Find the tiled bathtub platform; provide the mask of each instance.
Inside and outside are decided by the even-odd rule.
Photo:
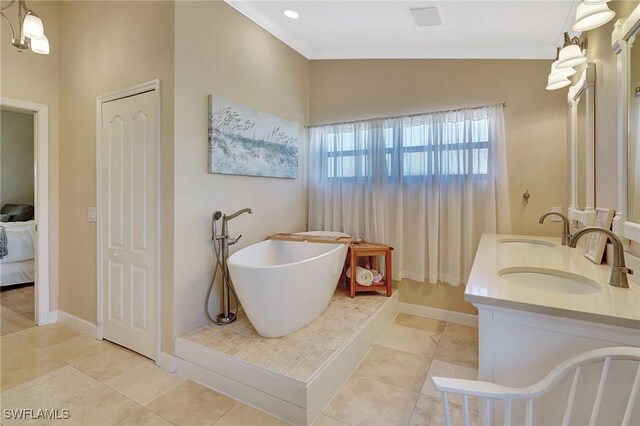
[[[237,321],[227,326],[205,325],[177,338],[176,349],[178,374],[188,377],[295,424],[310,424],[320,413],[367,352],[378,336],[393,319],[399,310],[397,293],[389,298],[383,295],[359,295],[352,300],[340,289],[335,293],[329,306],[320,317],[305,327],[289,335],[274,339],[263,338],[256,333],[245,314],[241,312]]]

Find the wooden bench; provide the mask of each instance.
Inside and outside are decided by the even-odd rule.
[[[392,296],[392,255],[393,247],[382,244],[362,242],[363,243],[351,242],[349,245],[349,250],[347,256],[349,266],[351,266],[351,276],[348,281],[350,289],[350,297],[354,298],[357,292],[374,291],[385,291],[387,296]],[[385,273],[382,281],[368,286],[359,285],[356,281],[356,273],[357,259],[360,257],[368,257],[371,269],[378,270],[378,266],[377,258],[380,256],[384,257],[385,269]]]

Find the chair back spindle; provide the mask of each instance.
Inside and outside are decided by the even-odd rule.
[[[639,364],[634,381],[627,405],[625,411],[624,418],[623,416],[622,426],[629,426],[634,407],[638,399],[640,390],[640,364]]]
[[[570,389],[564,409],[561,425],[568,426],[577,407],[583,407],[583,405],[575,405],[578,386],[584,366],[602,363],[602,368],[589,419],[589,426],[597,425],[604,398],[605,388],[610,375],[612,361],[631,361],[638,364],[631,389],[620,389],[617,394],[628,396],[626,403],[620,405],[626,411],[613,413],[622,417],[622,426],[630,426],[634,409],[640,400],[640,347],[614,347],[594,350],[582,353],[561,363],[538,382],[530,386],[521,388],[503,386],[488,382],[436,377],[432,377],[436,390],[443,393],[444,420],[447,426],[451,425],[449,393],[461,394],[463,396],[462,419],[464,426],[468,426],[470,422],[469,397],[484,398],[483,425],[488,426],[494,424],[492,412],[494,400],[504,401],[504,425],[510,426],[513,421],[517,424],[534,425],[534,401],[553,390],[566,377],[573,373]],[[513,412],[513,401],[525,401],[524,421],[520,419],[521,411]],[[583,392],[591,388],[583,386],[580,399],[582,401]],[[607,407],[607,416],[611,415],[612,407]],[[513,420],[514,415],[521,420]]]
[[[565,409],[562,422],[562,426],[568,426],[570,421],[574,403],[575,399],[575,395],[582,368],[581,366],[578,366],[575,371],[570,392]]]
[[[600,380],[597,391],[596,396],[592,410],[590,419],[589,426],[596,426],[596,423],[599,411],[602,401],[602,397],[604,393],[604,389],[610,366],[611,362],[611,358],[607,357],[605,360],[602,371]]]
[[[448,393],[444,391],[443,397],[444,413],[445,425],[447,426],[451,426],[450,419],[449,406],[448,397]]]
[[[468,395],[463,395],[463,422],[464,426],[469,426],[469,410],[468,412],[469,406],[468,399]]]

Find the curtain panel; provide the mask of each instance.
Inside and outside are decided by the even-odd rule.
[[[475,253],[482,233],[511,233],[509,206],[503,105],[477,108],[318,126],[310,128],[309,179],[309,229],[341,231],[368,241],[387,243],[395,248],[393,261],[394,279],[408,278],[416,281],[443,282],[453,285],[464,284],[468,278]]]

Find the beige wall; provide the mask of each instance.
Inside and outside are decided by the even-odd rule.
[[[163,305],[162,326],[167,333],[163,337],[163,349],[172,350],[173,340],[170,335],[173,323],[172,285],[173,189],[173,41],[174,5],[170,2],[68,2],[60,2],[61,49],[60,60],[60,266],[60,306],[62,310],[92,323],[96,323],[96,225],[87,221],[87,208],[96,204],[96,97],[154,79],[161,79],[162,106],[161,176],[162,266],[162,283]]]
[[[505,118],[511,214],[514,234],[559,235],[562,227],[558,223],[538,224],[539,216],[553,206],[568,207],[568,194],[566,182],[567,147],[566,140],[566,91],[545,91],[551,61],[501,60],[311,60],[310,77],[310,123],[314,124],[433,111],[506,102]],[[398,285],[403,289],[403,299],[436,307],[471,312],[472,308],[462,300],[462,293],[459,288],[444,286],[429,288],[405,280]],[[531,195],[529,203],[522,203],[522,193],[528,189]]]
[[[214,94],[299,123],[302,131],[307,121],[308,95],[308,61],[223,2],[177,2],[175,11],[175,92],[175,280],[176,332],[177,336],[207,321],[203,312],[205,294],[213,272],[214,259],[211,246],[211,215],[215,209],[230,213],[245,207],[253,208],[254,214],[241,216],[229,223],[232,236],[243,234],[242,240],[231,249],[235,250],[264,239],[269,233],[306,230],[307,207],[304,144],[301,140],[300,170],[298,179],[284,179],[208,174],[207,167],[208,94]],[[216,286],[210,309],[214,314],[220,311],[220,289]]]
[[[617,124],[617,58],[611,48],[611,36],[616,19],[627,17],[640,2],[636,1],[614,1],[607,4],[617,13],[616,17],[605,25],[581,35],[588,38],[588,47],[587,56],[589,61],[596,63],[595,106],[595,145],[596,207],[617,208],[617,139],[618,135]]]
[[[50,233],[49,237],[50,265],[49,275],[50,293],[50,310],[58,310],[58,241],[59,169],[58,165],[59,73],[60,47],[59,28],[59,3],[50,1],[30,1],[29,6],[38,13],[44,24],[45,32],[50,43],[51,50],[49,55],[41,55],[30,52],[20,52],[9,43],[12,34],[4,21],[0,26],[1,33],[0,44],[0,96],[12,99],[47,105],[49,117],[48,128],[49,162],[49,213]],[[15,22],[17,5],[6,11],[10,18]]]
[[[20,203],[34,204],[34,118],[32,113],[0,110],[0,180],[1,184],[0,193],[0,206],[9,203]]]
[[[357,119],[433,111],[506,102],[505,117],[511,212],[514,234],[558,235],[560,228],[559,224],[538,225],[538,217],[552,206],[568,206],[568,192],[565,184],[566,158],[566,92],[544,90],[550,65],[550,61],[486,60],[324,60],[311,62],[310,77],[310,123],[316,124]],[[522,194],[527,188],[532,195],[528,204],[522,202]]]
[[[443,283],[429,284],[405,279],[400,282],[395,282],[395,287],[401,289],[399,297],[400,302],[425,305],[430,307],[469,314],[475,314],[475,309],[473,305],[464,301],[465,286],[453,286]]]

